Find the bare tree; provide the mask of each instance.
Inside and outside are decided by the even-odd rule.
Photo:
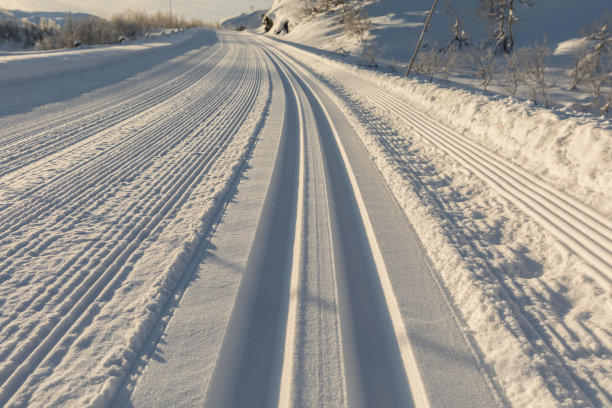
[[[433,81],[433,77],[438,73],[440,66],[442,62],[442,53],[438,49],[438,45],[434,44],[429,50],[424,50],[419,53],[418,57],[414,66],[414,70],[419,73],[423,74],[429,77],[429,81]]]
[[[517,0],[481,0],[479,9],[479,13],[493,23],[494,30],[489,42],[492,44],[495,53],[500,53],[507,54],[511,52],[514,47],[514,27],[518,20],[515,11],[515,5]],[[527,7],[532,5],[531,0],[518,0],[518,3],[522,4]]]
[[[587,57],[589,53],[587,46],[579,46],[572,51],[572,60],[573,62],[572,67],[568,71],[571,77],[571,82],[569,90],[575,89],[586,76],[586,71],[585,67],[588,61]]]
[[[545,41],[542,43],[536,43],[532,46],[518,50],[519,56],[523,70],[523,75],[527,86],[530,91],[531,101],[536,104],[540,101],[546,106],[550,106],[550,100],[548,92],[549,86],[546,74],[546,67],[548,59],[551,55],[551,51]]]
[[[481,45],[478,49],[474,49],[469,56],[469,66],[476,76],[482,80],[481,86],[483,86],[485,93],[489,84],[490,84],[497,69],[498,62],[493,49]]]
[[[591,93],[591,106],[596,107],[603,103],[602,111],[607,112],[610,108],[611,89],[604,101],[600,100],[602,90],[607,86],[612,87],[612,32],[610,29],[610,17],[606,16],[584,31],[584,35],[585,45],[574,51],[574,62],[573,67],[569,71],[572,81],[570,89],[574,89],[580,82],[586,79]]]
[[[510,80],[509,86],[505,87],[513,97],[515,96],[520,84],[523,79],[523,62],[520,57],[520,53],[515,51],[515,52],[505,56],[505,74]]]
[[[451,26],[451,30],[452,34],[451,38],[449,42],[443,49],[445,51],[450,49],[456,46],[461,49],[469,45],[469,40],[470,36],[464,31],[462,22],[458,12],[455,9],[449,1],[445,5],[445,13],[453,18],[454,18],[454,22]]]

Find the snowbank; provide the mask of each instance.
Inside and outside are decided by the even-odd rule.
[[[569,108],[548,109],[509,97],[489,96],[477,92],[441,86],[436,84],[373,71],[309,53],[301,57],[316,63],[310,65],[319,67],[319,72],[325,75],[326,67],[348,70],[353,74],[404,100],[432,118],[454,129],[495,153],[548,182],[557,188],[607,216],[612,216],[612,122],[586,114],[573,113]]]

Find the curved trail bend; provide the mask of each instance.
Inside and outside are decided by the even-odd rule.
[[[426,406],[488,407],[502,404],[487,370],[432,267],[408,219],[399,208],[347,118],[329,95],[330,90],[280,48],[251,35],[201,30],[181,42],[129,56],[104,48],[82,67],[66,66],[58,59],[50,78],[37,76],[10,86],[16,101],[0,100],[0,407],[61,405],[90,406],[328,406],[369,407]],[[29,97],[43,83],[48,92]]]
[[[169,407],[175,400],[198,401],[206,406],[417,406],[492,406],[501,403],[481,365],[432,269],[407,218],[402,214],[346,118],[321,88],[321,84],[283,53],[249,36],[248,52],[262,56],[271,75],[272,96],[268,118],[234,201],[230,204],[205,256],[190,266],[199,278],[187,288],[163,335],[164,342],[152,344],[148,352],[169,357],[161,362],[152,357],[143,367],[142,375],[118,398],[125,405],[144,406],[154,402]],[[223,310],[217,310],[218,321],[211,325],[212,314],[203,307],[220,269],[242,274],[225,293],[230,297]],[[204,326],[215,334],[205,350],[192,345],[208,339],[186,340]],[[241,251],[236,249],[235,242],[226,240],[249,223],[253,232],[245,237]],[[200,354],[195,358],[178,357],[188,350]],[[168,372],[184,380],[163,381]],[[226,36],[223,41],[231,42],[240,36]],[[260,175],[263,162],[271,169]]]

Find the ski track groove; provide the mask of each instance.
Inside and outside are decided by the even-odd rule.
[[[223,56],[223,51],[219,43],[215,46],[191,51],[189,58],[196,60],[195,51],[204,53],[196,57],[206,57],[204,61],[191,68],[183,71],[182,66],[187,61],[179,61],[171,60],[172,66],[165,68],[168,72],[150,79],[136,82],[127,90],[121,90],[106,98],[97,98],[84,104],[79,101],[54,104],[47,108],[36,118],[25,123],[19,123],[20,114],[15,117],[9,117],[5,126],[4,119],[2,128],[12,130],[4,134],[0,130],[0,147],[4,148],[4,144],[17,141],[22,142],[24,138],[40,136],[40,132],[54,129],[58,127],[91,122],[91,117],[98,117],[103,118],[107,113],[101,111],[116,110],[124,105],[129,105],[135,101],[141,104],[138,100],[161,88],[168,87],[168,83],[176,83],[180,85],[180,80],[177,80],[177,73],[182,76],[190,75],[209,59],[208,63],[212,68]],[[145,73],[145,76],[154,74],[155,70]],[[163,92],[169,92],[166,88]]]
[[[303,247],[300,225],[303,221],[303,192],[299,187],[292,202],[297,213],[284,228],[282,235],[289,231],[297,242],[291,242],[285,250],[291,253],[291,265],[284,275],[275,270],[254,270],[244,274],[250,283],[246,285],[242,281],[238,294],[241,303],[235,305],[211,382],[205,405],[229,405],[237,407],[268,404],[286,406],[295,398],[291,389],[296,369],[292,360],[295,356],[296,336],[297,302],[305,301],[303,297],[294,298],[289,294],[299,280]],[[349,270],[353,271],[345,245],[349,245],[341,233],[347,221],[335,225],[332,218],[327,218],[331,224],[334,279],[344,295],[337,298],[340,303],[342,327],[340,333],[343,364],[342,372],[344,391],[350,407],[352,402],[360,406],[378,400],[380,404],[391,406],[399,401],[407,402],[413,397],[407,395],[406,372],[394,378],[397,367],[392,368],[383,362],[395,356],[401,360],[402,370],[406,370],[392,325],[387,303],[382,307],[382,289],[375,282],[373,290],[366,282],[354,283],[363,279],[379,282],[380,266],[375,259],[375,250],[370,236],[358,241],[365,253],[358,259],[365,265],[359,275],[351,279]],[[344,186],[356,196],[343,201],[339,198],[343,193],[334,193],[334,200],[324,205],[333,207],[335,212],[348,207],[357,227],[350,233],[360,235],[362,227],[366,231],[364,216],[359,208],[357,193],[353,189],[347,158],[339,154],[342,148],[331,117],[325,105],[298,71],[284,60],[284,53],[270,52],[265,52],[275,65],[283,81],[288,100],[295,100],[291,109],[295,109],[298,119],[285,136],[300,135],[299,140],[292,142],[304,149],[302,138],[312,138],[311,143],[322,143],[320,132],[331,132],[336,137],[326,143],[330,146],[337,146],[338,154],[330,147],[319,159],[325,161],[323,183],[336,172],[327,168],[335,157],[343,163],[335,165],[344,169],[335,183],[350,183]],[[283,311],[262,321],[261,313],[267,306],[261,306],[260,302],[279,302]],[[256,321],[247,319],[254,310],[260,311]],[[253,328],[253,324],[268,328],[265,334]],[[303,184],[302,168],[294,177]],[[258,364],[259,374],[254,377],[253,364]],[[266,364],[258,363],[260,355],[266,356]],[[317,134],[307,135],[305,129],[316,130]],[[277,333],[269,333],[269,327],[277,327]],[[371,359],[365,348],[378,356]],[[277,257],[284,253],[281,247],[275,253]],[[305,165],[300,151],[300,167]],[[379,328],[384,327],[383,332],[366,328]],[[357,307],[363,301],[370,306]],[[345,352],[350,355],[349,361],[345,361]],[[359,319],[352,314],[360,310]],[[393,378],[403,385],[399,389]],[[282,156],[276,159],[286,161],[287,157]],[[243,327],[237,323],[246,320]],[[294,154],[287,150],[286,155]],[[279,199],[274,198],[275,206]],[[307,114],[306,109],[313,111]]]
[[[502,287],[502,297],[507,301],[520,324],[533,348],[541,354],[546,355],[549,362],[553,363],[548,370],[554,375],[572,384],[578,395],[583,400],[594,406],[585,389],[581,385],[580,376],[570,367],[566,364],[560,352],[553,346],[554,339],[559,339],[550,326],[542,327],[540,322],[527,314],[520,306],[520,302],[508,284],[506,280],[501,277],[489,263],[485,261],[487,271]],[[414,123],[398,113],[392,104],[401,102],[398,100],[389,101],[384,98],[394,98],[386,94],[382,97],[376,89],[368,87],[364,90],[365,86],[360,86],[350,82],[348,86],[374,102],[377,106],[382,107],[391,113],[395,113],[409,124],[414,125]],[[424,134],[426,125],[435,125],[432,120],[431,122],[415,128],[422,131],[418,133],[451,156],[456,157],[453,150],[449,149],[440,139],[435,138],[435,134],[432,130]],[[470,245],[476,253],[482,252],[474,244],[468,241]],[[449,217],[445,217],[459,230],[459,226]],[[459,159],[469,169],[474,170],[470,167],[470,163]],[[450,131],[446,131],[449,138],[457,136]],[[421,118],[412,116],[411,119],[424,122]],[[485,177],[480,171],[474,171],[477,175]],[[376,93],[378,97],[371,97],[372,93]],[[514,289],[518,289],[517,285],[512,285]],[[485,182],[492,179],[485,178]],[[429,193],[434,197],[435,193]],[[552,394],[556,392],[551,389]],[[442,203],[437,203],[442,207]]]
[[[132,168],[128,170],[130,170],[131,171],[135,169],[133,168]],[[151,189],[155,188],[155,187],[154,185]],[[111,184],[107,182],[107,183],[104,184]],[[153,150],[155,150],[154,148]],[[144,196],[146,196],[145,194]],[[163,191],[162,192],[163,194]]]
[[[48,323],[35,327],[29,326],[17,333],[8,333],[14,338],[22,338],[35,334],[14,349],[12,353],[1,355],[6,362],[0,370],[0,404],[7,403],[39,365],[50,357],[66,351],[66,344],[74,341],[74,336],[66,336],[73,327],[92,320],[96,313],[95,300],[109,295],[130,269],[130,260],[144,239],[158,228],[165,217],[184,202],[195,185],[204,178],[217,157],[223,153],[223,147],[231,141],[233,133],[246,117],[255,101],[262,78],[261,70],[248,64],[240,69],[229,69],[223,77],[228,82],[241,77],[247,86],[233,87],[230,97],[221,93],[212,109],[206,102],[202,104],[203,113],[194,114],[192,121],[170,132],[171,126],[161,129],[161,134],[172,140],[179,131],[186,136],[198,127],[198,120],[228,101],[239,106],[232,108],[229,116],[216,115],[210,125],[215,136],[212,140],[202,137],[189,151],[195,154],[181,155],[172,164],[166,164],[168,171],[156,182],[166,187],[160,195],[165,199],[160,201],[158,196],[151,195],[146,205],[151,210],[142,212],[140,218],[134,217],[133,206],[116,221],[132,218],[125,228],[117,230],[110,225],[98,242],[107,242],[119,245],[112,250],[105,245],[101,246],[92,244],[88,253],[82,252],[78,255],[86,255],[85,259],[107,255],[88,276],[73,276],[69,273],[61,273],[66,277],[58,286],[44,292],[47,298],[34,303],[35,308],[43,304],[47,309],[40,308],[40,313],[55,306],[56,312],[44,315]],[[107,192],[103,190],[87,200],[88,204],[95,207]],[[109,186],[119,178],[115,177],[102,181]],[[66,266],[79,265],[78,259],[71,259]],[[134,166],[126,166],[125,172],[135,172]],[[154,185],[144,192],[143,197],[155,189]],[[84,208],[84,204],[73,205],[73,210]],[[158,150],[158,146],[149,149],[151,156]],[[84,269],[78,266],[69,272],[75,273]],[[55,303],[48,302],[55,292]],[[215,86],[210,86],[205,89],[215,92]],[[41,333],[47,333],[43,340],[38,339]],[[96,174],[98,169],[93,167],[90,174]],[[82,190],[93,184],[85,182]],[[56,190],[57,186],[50,186],[49,190]],[[124,160],[129,160],[130,155],[124,155]],[[180,122],[183,116],[175,115]],[[73,226],[69,223],[62,228]],[[11,350],[11,344],[5,350]],[[45,244],[39,241],[38,246]],[[191,98],[195,100],[206,98]]]
[[[27,135],[18,135],[18,151],[8,154],[0,148],[0,157],[8,156],[6,160],[0,162],[2,166],[0,177],[23,167],[39,159],[60,151],[87,139],[92,135],[99,134],[101,129],[107,128],[116,123],[124,122],[128,119],[135,120],[138,114],[147,111],[149,106],[157,104],[182,92],[196,83],[201,74],[207,72],[219,62],[222,55],[218,54],[217,58],[213,58],[209,67],[204,64],[200,64],[177,78],[167,78],[166,82],[143,94],[127,95],[125,99],[111,101],[104,105],[111,107],[107,109],[99,109],[90,114],[77,112],[77,123],[60,124],[58,127],[49,129],[44,133],[34,131],[32,140],[27,140]],[[5,150],[8,150],[15,146],[9,145]],[[87,117],[81,119],[82,114]],[[18,161],[13,159],[19,157]]]
[[[461,162],[465,167],[496,188],[505,197],[532,216],[566,245],[578,254],[594,268],[593,277],[610,291],[612,283],[612,228],[609,221],[577,201],[558,192],[532,176],[512,165],[461,136],[413,110],[393,97],[372,88],[347,81],[348,86],[399,117],[412,127],[427,140]]]
[[[120,152],[110,160],[106,155],[101,158],[105,160],[99,163],[94,161],[83,164],[84,170],[76,174],[74,170],[61,175],[58,179],[47,183],[43,186],[45,190],[51,191],[51,196],[36,197],[41,203],[52,202],[58,206],[70,202],[79,195],[78,188],[82,186],[87,187],[102,183],[102,187],[110,184],[104,177],[108,175],[116,180],[122,180],[127,174],[139,169],[134,163],[127,160],[131,155],[142,153],[141,146],[148,146],[148,155],[139,158],[137,164],[146,165],[149,159],[154,155],[159,154],[160,147],[169,152],[174,145],[178,145],[183,140],[178,138],[155,141],[152,145],[148,139],[148,130],[154,130],[161,122],[166,128],[173,127],[173,122],[165,123],[162,114],[160,118],[136,132],[129,138],[123,141],[113,148]],[[21,225],[13,222],[13,220],[25,218],[23,212],[14,214],[10,217],[5,215],[6,222],[0,224],[0,230],[3,234],[0,239],[4,238],[7,234],[18,229]],[[92,174],[103,173],[97,179],[89,180],[83,180],[81,174],[85,170]],[[29,218],[40,218],[41,213],[33,213],[29,205],[20,209],[31,212]],[[179,130],[183,127],[194,126],[193,122],[196,118],[178,125]],[[214,110],[222,101],[217,100],[215,105],[208,107],[204,115]],[[116,166],[124,166],[122,167],[108,168],[108,161],[119,163]],[[75,194],[69,195],[65,194],[66,190],[76,190]],[[29,191],[22,198],[32,196],[33,192]],[[64,194],[57,194],[58,188],[63,188]],[[173,116],[172,121],[180,122],[180,118]],[[12,228],[8,231],[2,231],[5,225]],[[190,108],[192,104],[187,104],[183,110]],[[74,184],[74,179],[78,179],[80,184]],[[139,144],[134,143],[137,137],[141,138],[136,140]],[[62,201],[56,197],[63,197]],[[98,166],[92,170],[93,165]],[[126,171],[125,167],[129,167]]]
[[[130,272],[140,253],[189,198],[196,186],[206,179],[256,102],[265,72],[257,68],[268,59],[289,86],[297,107],[301,132],[305,115],[302,106],[317,96],[296,68],[313,71],[283,51],[271,51],[244,36],[259,52],[248,52],[258,58],[247,58],[244,49],[225,44],[220,35],[219,43],[201,55],[188,55],[188,60],[203,59],[176,78],[180,63],[161,75],[90,104],[65,107],[54,106],[36,123],[30,123],[14,132],[0,133],[0,158],[0,183],[25,171],[43,171],[46,160],[67,158],[76,163],[45,182],[21,194],[18,201],[26,204],[13,206],[0,204],[0,245],[9,249],[0,255],[0,284],[12,286],[35,283],[45,288],[22,297],[19,291],[11,293],[0,292],[5,305],[14,307],[15,313],[0,316],[0,407],[10,404],[32,379],[34,372],[46,363],[57,365],[100,311],[100,300],[109,298]],[[340,83],[406,123],[427,141],[452,157],[537,221],[591,266],[593,278],[610,291],[612,284],[612,223],[582,203],[554,189],[541,180],[434,121],[391,95],[347,76]],[[605,399],[606,393],[589,373],[578,373],[565,362],[565,356],[575,357],[576,347],[563,339],[574,337],[572,329],[564,325],[553,327],[539,309],[535,315],[521,306],[519,296],[534,297],[531,286],[521,287],[501,275],[483,256],[486,273],[501,285],[501,298],[507,301],[532,347],[552,364],[544,370],[572,386],[576,396],[591,404],[581,376],[585,374]],[[43,254],[66,232],[78,227],[92,213],[121,193],[129,194],[131,203],[119,211],[110,205],[102,210],[113,215],[112,220],[75,253],[53,274],[39,277],[33,272],[19,273],[29,256]],[[123,134],[122,141],[80,163],[75,151],[94,145],[110,133]],[[267,391],[290,386],[292,378],[277,378],[273,372],[267,380]],[[125,190],[130,183],[148,171],[153,173],[146,188]],[[293,321],[282,334],[294,342],[284,350],[294,354],[296,325]],[[297,321],[304,305],[300,295],[288,311]],[[247,63],[223,67],[223,61],[246,59]],[[283,279],[302,279],[294,264],[291,274]],[[381,138],[384,148],[393,153],[398,148]],[[415,179],[442,208],[435,193]],[[29,319],[21,327],[11,324],[16,318]],[[483,252],[478,243],[468,242],[475,253]],[[444,217],[459,230],[459,226],[448,213]],[[34,232],[21,233],[22,227],[31,225]],[[162,155],[166,157],[161,163],[153,164],[153,159]],[[346,395],[346,367],[343,362],[343,381]],[[171,102],[181,105],[169,113]],[[283,357],[281,347],[271,353]],[[247,386],[238,380],[234,389]],[[136,130],[131,128],[143,122],[147,123]],[[319,99],[319,110],[327,110]],[[283,404],[291,400],[286,394]]]
[[[91,181],[85,180],[82,184],[86,190],[91,185],[102,185],[98,189],[98,196],[109,193],[103,190],[104,186],[113,185],[113,181],[124,180],[124,174],[132,173],[140,169],[134,166],[135,159],[130,160],[133,150],[137,153],[141,153],[138,148],[131,148],[121,153],[126,153],[118,160],[112,160],[122,164],[129,163],[121,172],[117,168],[109,170],[107,166],[105,169],[106,162],[102,162],[97,169],[90,169],[90,174],[95,174],[99,173],[112,175],[111,180],[98,179]],[[72,211],[77,210],[81,210],[87,201],[96,207],[95,203],[96,195],[91,194],[96,192],[96,190],[90,193],[90,197],[80,197],[80,190],[73,186],[68,187],[78,191],[71,195],[63,194],[58,194],[57,191],[65,191],[66,185],[63,189],[54,185],[52,191],[56,194],[63,197],[68,196],[62,203],[58,197],[44,197],[43,202],[59,203],[61,205],[73,201],[77,198],[80,198],[80,203],[71,206],[71,211],[66,211],[61,215],[61,219],[53,223],[49,230],[56,230],[60,231],[65,228],[61,221],[67,220],[69,222],[77,223],[79,219],[73,219],[69,216]],[[144,136],[143,141],[144,145],[148,145],[150,154],[139,159],[138,163],[145,165],[148,163],[151,154],[155,154],[156,151],[159,151],[159,147],[165,147],[158,145],[147,143],[147,133],[142,131],[138,132]],[[16,250],[9,250],[7,257],[11,257],[23,255],[25,249],[22,244],[15,244]],[[177,130],[181,131],[183,127],[192,126],[196,123],[197,119],[192,119],[192,121],[185,121],[182,125],[178,125]],[[47,214],[34,213],[36,214],[30,214],[29,219],[39,218]],[[183,140],[177,138],[171,143],[175,145]],[[32,242],[33,236],[28,236],[24,242]],[[173,146],[165,146],[166,150],[170,150]],[[37,243],[35,241],[29,246],[33,246]],[[183,132],[184,136],[190,132]],[[167,127],[172,126],[171,122]],[[52,207],[47,210],[52,211]],[[82,178],[77,175],[80,180]],[[22,214],[20,218],[24,218]],[[10,262],[10,258],[9,260],[4,262]],[[164,132],[166,129],[162,129]]]
[[[109,150],[89,160],[83,162],[74,166],[69,170],[49,180],[44,184],[32,189],[30,189],[21,196],[19,202],[27,197],[31,197],[43,203],[48,197],[44,196],[40,197],[35,194],[42,190],[52,191],[49,186],[66,188],[77,187],[68,183],[73,183],[69,177],[81,177],[78,171],[96,164],[95,160],[99,158],[104,159],[111,151]],[[133,132],[129,137],[112,146],[111,150],[119,151],[119,156],[114,158],[122,158],[136,150],[141,145],[134,145],[132,139],[140,137],[141,143],[146,144],[150,142],[147,139],[147,130],[157,126],[165,120],[163,107],[159,103],[150,108],[148,116],[152,116],[153,120],[137,132]],[[12,232],[31,220],[22,221],[19,225],[13,221],[16,219],[23,219],[23,213],[18,210],[31,212],[31,206],[23,206],[23,208],[8,209],[8,213],[3,214],[2,221],[0,224],[0,241],[6,236],[7,229]],[[89,180],[80,180],[80,184],[86,184]],[[112,125],[106,129],[116,130]],[[126,124],[122,124],[122,127],[130,126],[130,123]],[[89,181],[93,184],[101,179]],[[62,184],[57,183],[63,179],[65,179]],[[69,202],[69,199],[64,199],[64,202]],[[66,194],[61,194],[62,197],[66,197]],[[130,117],[129,113],[123,115]],[[193,104],[197,99],[192,99]],[[156,141],[156,143],[160,143],[164,141]],[[99,166],[107,164],[103,162]],[[105,123],[102,119],[100,123]],[[124,149],[126,144],[127,150]],[[164,101],[162,99],[157,102]]]
[[[398,99],[362,82],[357,82],[348,76],[340,80],[343,85],[369,100],[376,106],[396,116],[413,127],[419,135],[451,156],[457,159],[466,167],[489,183],[496,183],[506,175],[519,182],[543,199],[547,203],[562,212],[567,220],[556,216],[559,222],[569,223],[572,229],[589,231],[598,239],[594,240],[587,236],[590,241],[598,245],[598,249],[609,256],[610,239],[612,231],[606,236],[606,231],[610,231],[610,222],[587,206],[556,190],[534,176],[500,158],[461,136],[435,122]],[[548,369],[549,373],[558,377],[564,383],[572,384],[576,397],[593,406],[593,401],[588,397],[591,393],[584,389],[580,374],[567,364],[563,358],[564,350],[575,360],[575,352],[563,341],[550,324],[544,323],[521,307],[521,303],[514,293],[524,293],[523,289],[516,286],[513,282],[502,278],[483,256],[486,272],[502,286],[502,298],[507,301],[534,349],[546,356],[551,365]],[[609,273],[606,265],[602,265],[603,272],[591,264],[595,279],[607,287]],[[487,174],[487,167],[481,163],[478,168],[471,163],[478,162],[478,158],[493,167],[493,176]],[[510,196],[502,191],[502,195],[521,208],[525,208],[514,196]],[[578,249],[562,240],[569,247],[579,254],[584,256],[580,248],[586,249],[582,244],[578,244]],[[468,239],[469,244],[477,254],[483,252]],[[445,214],[446,219],[458,229],[462,228],[452,219]],[[435,193],[429,192],[430,196],[443,208]],[[471,160],[463,159],[466,154],[469,158],[470,152],[475,158]],[[586,255],[587,262],[597,255]],[[596,381],[589,376],[595,385],[601,390]],[[301,66],[305,68],[304,64],[296,61]],[[390,151],[395,152],[394,148],[390,146]],[[555,343],[562,346],[555,348]],[[606,399],[606,392],[601,394]],[[486,156],[484,160],[479,155]],[[550,390],[554,395],[556,390]],[[588,219],[583,220],[580,216]]]

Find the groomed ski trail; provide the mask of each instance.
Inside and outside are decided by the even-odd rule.
[[[101,342],[98,357],[88,358],[85,352],[76,361],[84,366],[90,365],[90,382],[68,377],[77,383],[72,398],[84,397],[83,405],[107,397],[108,390],[98,394],[92,390],[123,374],[104,361],[129,358],[130,348],[136,347],[159,306],[163,306],[176,281],[182,274],[181,259],[191,256],[189,244],[203,237],[253,138],[264,102],[267,77],[258,67],[262,59],[246,58],[242,65],[233,62],[244,57],[245,48],[221,41],[215,46],[193,50],[169,71],[153,71],[145,81],[135,82],[135,87],[116,87],[91,106],[73,110],[70,105],[58,113],[59,119],[22,127],[14,138],[12,132],[2,136],[2,147],[14,152],[3,157],[22,157],[23,161],[13,160],[3,170],[2,185],[16,187],[4,190],[15,204],[1,206],[0,241],[3,245],[0,259],[3,311],[0,321],[0,406],[44,405],[37,393],[44,392],[47,374],[74,364],[69,355],[90,345],[97,336],[108,337],[112,326],[98,326],[96,319],[132,319],[133,334],[123,328],[119,333],[128,344],[116,343],[117,357]],[[159,274],[138,273],[138,262],[149,249],[164,242]],[[118,315],[103,308],[116,302],[128,309],[143,299],[149,304],[139,315]],[[49,404],[70,398],[65,388],[45,397]],[[212,31],[195,34],[203,44],[209,44]],[[115,297],[116,292],[140,293],[140,297]],[[185,240],[178,246],[168,241],[169,235]],[[46,273],[39,272],[46,262],[51,266]]]
[[[475,350],[462,331],[462,325],[441,288],[408,221],[400,211],[347,120],[312,77],[280,51],[250,37],[252,48],[264,55],[272,72],[274,95],[268,120],[282,114],[282,126],[265,125],[260,142],[279,139],[263,202],[253,217],[258,220],[255,233],[245,242],[239,260],[231,269],[242,274],[226,292],[232,296],[224,308],[215,309],[218,320],[213,325],[187,308],[205,300],[214,282],[207,276],[227,261],[224,254],[236,252],[221,234],[211,241],[212,251],[193,270],[200,278],[188,288],[172,313],[164,334],[158,333],[133,380],[117,400],[123,406],[169,405],[181,401],[208,406],[301,406],[306,405],[363,406],[493,406],[501,403]],[[218,228],[228,234],[241,226],[241,207],[252,198],[248,195],[251,170],[247,170],[236,195],[236,202],[228,206],[224,222]],[[216,342],[199,351],[193,335],[203,324],[210,329]],[[159,361],[153,356],[174,356],[175,361]],[[196,379],[185,380],[186,386],[175,379],[195,375]],[[185,348],[196,354],[179,358]],[[161,377],[164,373],[174,380],[165,383]],[[259,144],[252,159],[258,164]]]
[[[321,68],[317,67],[317,62],[325,59],[300,48],[268,40],[272,46],[280,48],[330,87],[328,93],[338,99],[346,111],[353,112],[356,121],[366,121],[373,115],[379,123],[373,126],[389,126],[388,117],[395,128],[411,132],[472,173],[532,219],[585,262],[585,282],[595,281],[594,290],[600,295],[609,311],[612,305],[610,289],[611,276],[612,232],[610,220],[577,200],[561,192],[512,163],[488,151],[465,136],[431,119],[427,114],[412,107],[408,97],[403,99],[392,92],[385,92],[363,77],[356,75],[347,75],[332,62],[324,62]],[[469,249],[461,255],[478,254],[476,259],[484,274],[480,278],[490,280],[497,293],[492,299],[506,303],[515,320],[504,317],[512,334],[547,362],[541,375],[544,382],[562,386],[547,385],[555,401],[570,400],[579,405],[590,406],[605,406],[612,401],[606,387],[605,374],[597,378],[599,370],[605,372],[607,364],[594,362],[592,369],[587,353],[582,360],[579,349],[583,339],[578,337],[576,343],[567,340],[576,330],[587,341],[595,340],[595,344],[609,344],[609,332],[590,337],[591,330],[600,330],[601,324],[595,323],[588,328],[577,322],[571,326],[556,309],[555,300],[549,299],[554,293],[546,284],[537,280],[531,285],[523,284],[520,279],[511,279],[503,268],[499,268],[488,259],[487,252],[492,259],[507,256],[493,247],[486,247],[480,242],[470,243],[474,235],[457,236],[459,246],[469,242]],[[382,137],[374,142],[385,152],[374,153],[389,161],[397,160],[406,167],[399,172],[399,177],[417,178],[419,173],[404,157],[405,141]],[[448,222],[458,230],[462,229],[445,211],[453,206],[419,180],[411,180],[426,198],[435,201],[435,211],[440,211],[440,222]],[[545,310],[532,309],[529,305],[546,298]],[[505,386],[515,386],[516,377],[505,381]],[[367,113],[361,118],[361,109]]]

